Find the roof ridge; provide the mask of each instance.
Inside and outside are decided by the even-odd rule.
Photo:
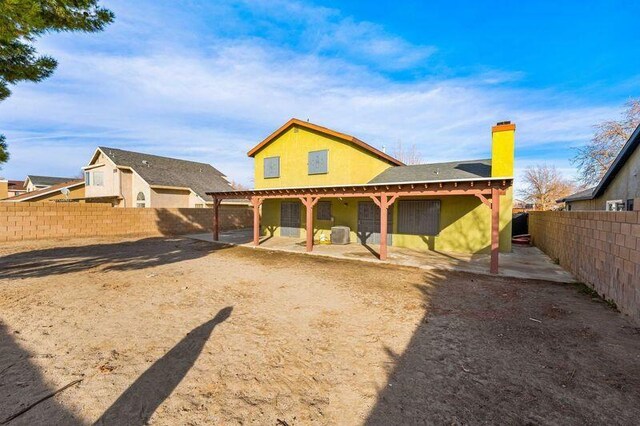
[[[205,165],[213,168],[216,170],[218,170],[209,163],[178,158],[159,155],[136,151],[127,150],[119,148],[108,147],[102,146],[98,146],[99,149],[103,151],[109,150],[113,150],[140,155],[170,160],[173,161],[179,161],[189,163]]]

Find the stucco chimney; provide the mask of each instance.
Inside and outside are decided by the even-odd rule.
[[[513,177],[514,169],[515,132],[516,126],[509,121],[499,122],[492,128],[492,168],[491,177]]]

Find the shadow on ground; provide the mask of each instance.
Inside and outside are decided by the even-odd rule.
[[[64,274],[82,271],[97,267],[102,271],[123,271],[140,269],[169,264],[203,257],[215,251],[233,247],[225,244],[211,244],[184,239],[154,238],[148,238],[140,240],[114,243],[98,244],[79,246],[55,247],[21,252],[0,257],[0,279],[39,277]]]
[[[640,350],[640,328],[634,327],[618,313],[588,297],[579,295],[576,286],[539,281],[517,280],[460,273],[435,271],[426,275],[426,285],[417,287],[422,291],[427,310],[403,354],[397,354],[387,348],[391,368],[386,385],[378,391],[377,401],[364,424],[371,425],[408,424],[635,424],[640,414],[640,365],[637,361]]]
[[[94,424],[99,425],[145,425],[158,407],[174,390],[194,364],[213,330],[215,326],[225,321],[231,315],[232,307],[227,307],[219,311],[215,317],[194,329],[168,352],[141,375],[104,413]]]
[[[0,424],[57,424],[73,425],[82,423],[75,416],[53,398],[48,399],[40,404],[38,408],[46,408],[46,417],[38,417],[29,412],[12,421],[5,423],[6,420],[31,404],[55,390],[47,384],[39,368],[32,361],[34,355],[22,348],[16,339],[19,335],[9,332],[5,324],[0,322]]]

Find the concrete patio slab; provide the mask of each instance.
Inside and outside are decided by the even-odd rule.
[[[253,232],[251,228],[221,232],[219,243],[245,246],[253,248],[305,254],[380,263],[377,245],[364,245],[352,243],[347,245],[315,244],[312,253],[305,252],[305,241],[301,239],[281,237],[262,237],[259,246],[252,246]],[[388,259],[383,263],[415,267],[428,270],[438,269],[468,272],[489,275],[490,254],[470,254],[448,253],[432,251],[420,251],[390,246],[388,253]],[[498,275],[508,277],[528,279],[535,279],[565,283],[571,283],[576,282],[572,275],[556,264],[540,250],[535,247],[514,246],[512,253],[500,253],[500,270]],[[204,241],[213,242],[212,233],[191,234],[186,237]]]

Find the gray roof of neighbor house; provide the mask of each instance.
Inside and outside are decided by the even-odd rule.
[[[593,198],[593,193],[596,188],[597,187],[593,187],[578,192],[570,195],[561,199],[556,200],[556,202],[567,202],[575,201],[588,200]]]
[[[213,199],[204,192],[208,190],[223,191],[233,190],[231,185],[221,172],[209,164],[172,158],[106,147],[98,148],[118,166],[130,167],[137,173],[150,185],[176,187],[187,187],[204,199],[209,201]]]
[[[52,186],[58,184],[75,180],[78,178],[66,177],[56,177],[46,176],[28,175],[27,177],[34,185],[39,186]]]
[[[634,131],[620,151],[605,174],[600,181],[597,186],[571,195],[556,202],[571,201],[586,200],[595,198],[603,194],[603,193],[622,167],[623,167],[627,160],[640,145],[640,124]],[[589,193],[586,191],[592,191]]]
[[[415,182],[428,181],[474,179],[484,179],[491,178],[491,159],[475,160],[438,163],[411,165],[390,167],[372,179],[369,183],[378,183],[382,184],[387,183]]]

